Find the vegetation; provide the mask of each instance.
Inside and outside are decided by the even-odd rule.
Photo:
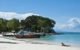
[[[13,31],[17,31],[21,28],[19,27],[26,29],[27,31],[36,32],[40,32],[51,33],[52,31],[55,32],[53,29],[54,25],[55,27],[56,22],[55,21],[48,18],[42,17],[43,16],[31,15],[33,16],[28,16],[25,20],[21,20],[21,22],[18,21],[20,20],[13,18],[15,19],[8,20],[0,18],[0,32],[10,31],[15,30]]]
[[[17,31],[19,27],[20,24],[18,19],[12,19],[8,21],[7,24],[8,31],[13,31],[11,30]]]
[[[33,15],[28,17],[24,20],[22,20],[22,23],[25,23],[22,25],[26,25],[24,26],[28,31],[35,32],[40,32],[51,33],[53,30],[54,32],[53,28],[56,22],[55,21],[48,18],[45,18],[41,16],[40,16]]]
[[[0,32],[4,31],[8,31],[5,29],[7,29],[6,22],[7,24],[7,20],[5,19],[0,18]]]

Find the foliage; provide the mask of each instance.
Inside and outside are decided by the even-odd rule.
[[[40,16],[33,15],[28,17],[24,20],[25,26],[29,31],[38,32],[47,32],[45,33],[51,32],[51,31],[54,26],[56,22],[55,21],[48,18],[47,18]]]
[[[56,22],[54,20],[47,18],[46,18],[42,16],[32,15],[33,16],[28,16],[25,20],[21,20],[21,22],[19,22],[19,20],[14,18],[10,20],[8,20],[0,18],[0,32],[8,31],[12,31],[12,30],[16,31],[20,29],[20,27],[25,29],[25,27],[27,31],[36,32],[40,32],[51,33],[52,31],[56,32],[53,30],[54,25],[55,27]]]
[[[0,18],[0,32],[8,30],[7,29],[6,25],[7,21],[7,20]]]
[[[15,30],[16,31],[19,27],[19,20],[14,18],[14,19],[9,20],[7,23],[7,27],[9,30],[10,31]]]

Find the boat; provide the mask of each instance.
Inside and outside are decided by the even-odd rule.
[[[1,34],[4,36],[12,37],[16,35],[12,32],[5,32]]]
[[[40,38],[40,35],[35,35],[37,34],[33,35],[16,35],[16,38]]]
[[[20,31],[15,35],[17,39],[18,38],[40,38],[40,36],[44,35],[40,33],[30,32],[22,30]]]

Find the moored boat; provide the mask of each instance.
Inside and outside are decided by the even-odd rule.
[[[30,32],[22,30],[20,31],[15,35],[17,39],[18,38],[40,38],[40,36],[44,35],[42,33],[38,33]]]

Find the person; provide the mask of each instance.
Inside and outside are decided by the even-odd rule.
[[[61,44],[62,46],[66,46],[69,47],[71,45],[67,45],[62,42]]]

